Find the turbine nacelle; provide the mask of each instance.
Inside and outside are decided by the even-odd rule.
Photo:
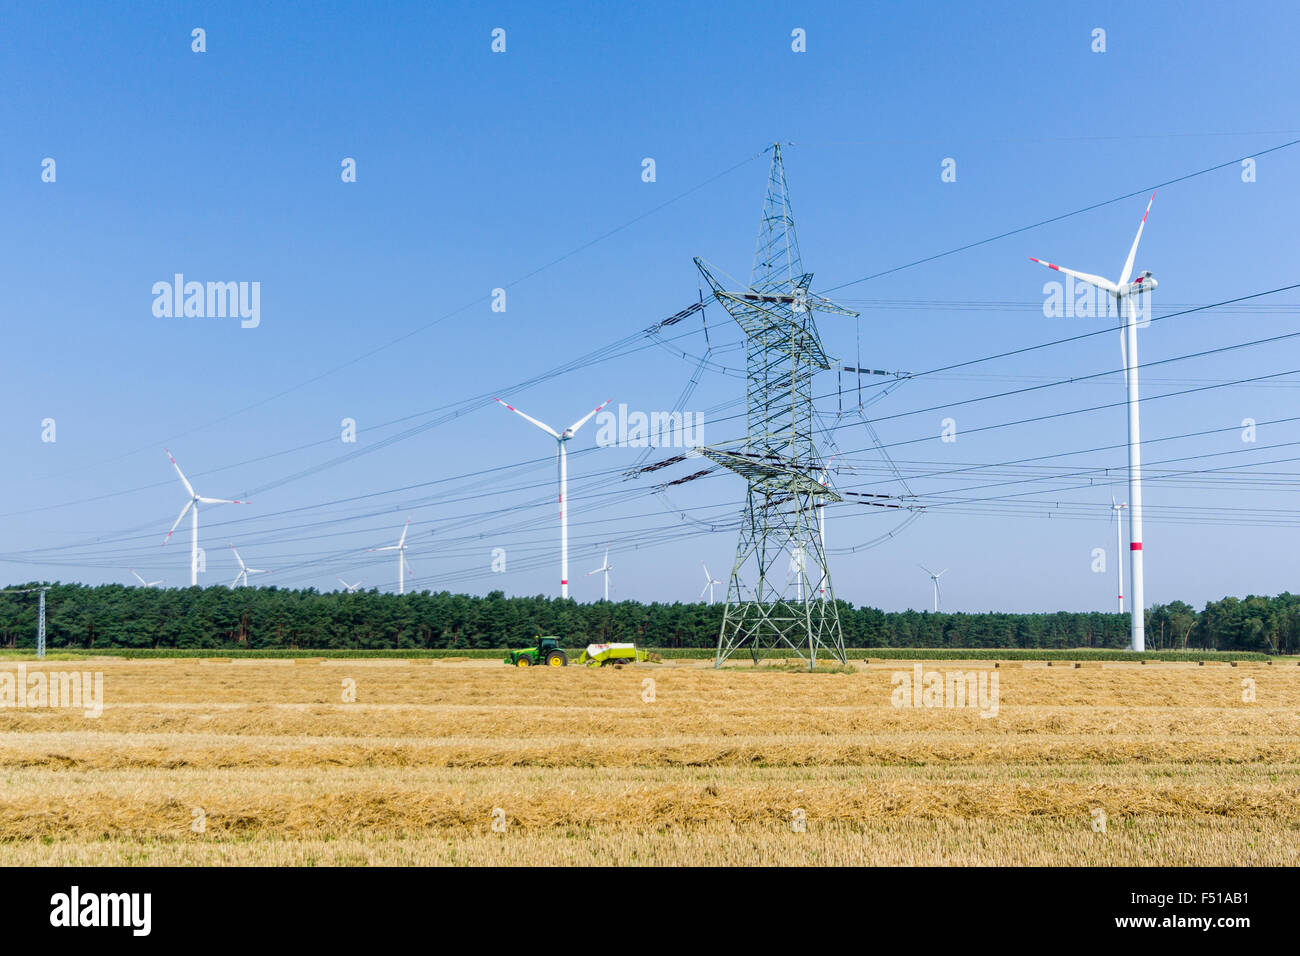
[[[1121,295],[1134,295],[1153,291],[1158,287],[1158,283],[1149,269],[1140,273],[1138,277],[1121,291]]]

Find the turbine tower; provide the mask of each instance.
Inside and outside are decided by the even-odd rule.
[[[858,314],[810,293],[812,275],[803,271],[780,148],[774,146],[750,284],[746,289],[729,289],[701,258],[694,261],[715,297],[746,334],[747,436],[736,443],[700,448],[702,454],[747,479],[747,495],[714,666],[745,646],[757,662],[759,649],[784,645],[813,666],[822,647],[846,663],[842,634],[822,541],[818,504],[843,499],[821,481],[824,465],[813,435],[813,380],[816,373],[832,367],[817,332],[814,315],[817,310],[853,317]],[[787,551],[799,558],[791,561],[788,575],[780,560]],[[820,577],[815,582],[807,577],[811,566]],[[824,588],[825,600],[813,595]]]
[[[1118,591],[1118,612],[1122,615],[1124,608],[1123,577],[1122,542],[1122,512],[1127,506],[1126,504],[1118,503],[1112,493],[1112,519],[1115,523],[1117,544],[1116,553]]]
[[[558,432],[544,423],[531,417],[498,398],[493,399],[500,404],[549,434],[556,439],[558,448],[557,453],[559,477],[559,503],[561,527],[561,598],[568,599],[568,533],[567,510],[567,459],[566,444],[584,424],[610,403],[612,399],[606,401],[562,432]]]
[[[187,512],[191,512],[192,519],[191,552],[191,567],[190,586],[197,586],[197,579],[199,560],[198,533],[198,504],[249,504],[245,501],[218,499],[199,496],[179,467],[169,450],[164,449],[190,497],[164,540],[163,545],[165,545],[181,522]]]
[[[1033,261],[1096,287],[1113,297],[1125,323],[1121,331],[1121,347],[1127,393],[1131,602],[1131,650],[1137,652],[1145,651],[1141,477],[1141,445],[1140,441],[1136,296],[1154,290],[1158,285],[1151,271],[1142,271],[1137,279],[1130,281],[1140,240],[1154,197],[1153,191],[1118,281],[1113,283],[1101,276],[1079,272],[1031,257]]]
[[[933,609],[936,614],[938,610],[940,595],[939,578],[949,569],[944,569],[936,573],[927,568],[923,565],[917,565],[932,579],[934,591],[933,598]]]

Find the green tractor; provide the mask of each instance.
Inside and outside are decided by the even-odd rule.
[[[538,636],[536,646],[515,651],[508,651],[505,663],[517,667],[541,666],[562,667],[568,665],[568,657],[559,645],[559,638],[555,636]]]

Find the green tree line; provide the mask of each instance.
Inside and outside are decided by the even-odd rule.
[[[539,633],[560,635],[569,647],[602,641],[633,641],[647,647],[714,647],[724,611],[723,604],[612,602],[581,603],[542,596],[508,598],[500,590],[481,596],[446,593],[319,592],[313,589],[197,587],[170,590],[106,585],[53,584],[47,595],[47,647],[72,647],[320,649],[460,648],[471,649],[526,645]],[[1102,612],[1006,613],[889,612],[838,602],[846,647],[1016,648],[1126,648],[1129,641],[1129,616]],[[1275,597],[1223,598],[1198,612],[1181,600],[1147,610],[1147,648],[1230,650],[1294,653],[1300,650],[1300,596],[1284,593]],[[36,644],[37,594],[0,593],[0,647],[29,648]]]

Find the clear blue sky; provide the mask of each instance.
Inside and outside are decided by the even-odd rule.
[[[749,275],[771,141],[782,140],[804,262],[820,291],[1300,138],[1295,6],[1252,3],[1248,15],[1213,3],[1002,6],[658,3],[624,8],[580,4],[8,6],[0,39],[0,190],[4,347],[0,352],[0,558],[4,580],[131,581],[127,568],[186,584],[189,529],[160,546],[185,497],[162,451],[169,446],[202,495],[252,500],[202,511],[207,584],[227,584],[236,571],[227,541],[278,585],[336,587],[335,576],[393,588],[394,561],[364,549],[394,543],[409,513],[414,588],[531,594],[557,591],[553,442],[502,408],[465,401],[491,393],[560,428],[608,397],[645,411],[671,409],[696,365],[641,337],[612,359],[511,389],[644,329],[697,298],[696,254],[743,279]],[[926,514],[878,548],[842,551],[894,529],[900,515],[843,505],[828,516],[838,596],[883,608],[927,607],[931,591],[918,562],[943,568],[947,609],[1112,609],[1115,575],[1091,573],[1092,548],[1115,549],[1109,495],[1125,496],[1123,447],[1122,407],[977,433],[982,426],[1124,400],[1119,375],[946,409],[907,413],[1119,366],[1118,334],[1108,333],[905,383],[868,410]],[[863,316],[820,320],[829,352],[874,368],[920,371],[1107,327],[1097,320],[1042,316],[1044,271],[1028,255],[1115,277],[1147,198],[1140,195],[832,293]],[[1260,427],[1253,446],[1236,430],[1147,444],[1147,602],[1295,590],[1299,422]],[[1234,165],[1159,190],[1137,260],[1159,278],[1156,314],[1299,282],[1300,145],[1259,157],[1253,184]],[[599,597],[596,568],[608,540],[617,598],[694,600],[703,582],[700,559],[725,580],[736,538],[679,517],[733,518],[744,497],[740,479],[718,475],[657,497],[650,479],[620,480],[640,452],[596,447],[591,424],[570,444],[574,597]],[[1147,441],[1294,416],[1300,378],[1288,376],[1146,403],[1142,422]],[[1295,331],[1297,291],[1169,321],[1141,331],[1141,360],[1151,362]],[[1142,370],[1144,396],[1300,368],[1300,338]],[[152,285],[179,272],[196,281],[259,281],[262,324],[250,330],[231,319],[154,317]],[[714,306],[707,311],[713,361],[684,407],[705,413],[708,442],[737,436],[733,403],[742,396],[736,326]],[[842,487],[897,493],[862,426],[838,430]],[[673,330],[694,357],[706,346],[697,317]],[[819,408],[837,411],[834,376],[826,376]],[[935,474],[1051,454],[1035,464]],[[508,287],[507,312],[490,311],[492,288]],[[1090,471],[1092,480],[1042,480],[1052,471]],[[340,442],[341,419],[358,421],[357,444]],[[938,440],[944,417],[957,420],[958,442]],[[506,548],[507,572],[490,572],[492,548]],[[358,182],[340,181],[343,158],[356,159]],[[662,481],[696,470],[692,461],[655,474]],[[206,29],[206,53],[191,52],[192,28]],[[495,27],[506,29],[506,53],[489,49]],[[791,51],[792,29],[806,30],[807,52]],[[956,160],[957,182],[941,182],[943,159]],[[57,182],[41,182],[44,158],[56,160]],[[657,181],[641,181],[644,157],[655,159]],[[1091,52],[1096,27],[1106,29],[1106,53]],[[56,442],[41,441],[45,418],[56,421]],[[434,424],[441,407],[465,413]]]

